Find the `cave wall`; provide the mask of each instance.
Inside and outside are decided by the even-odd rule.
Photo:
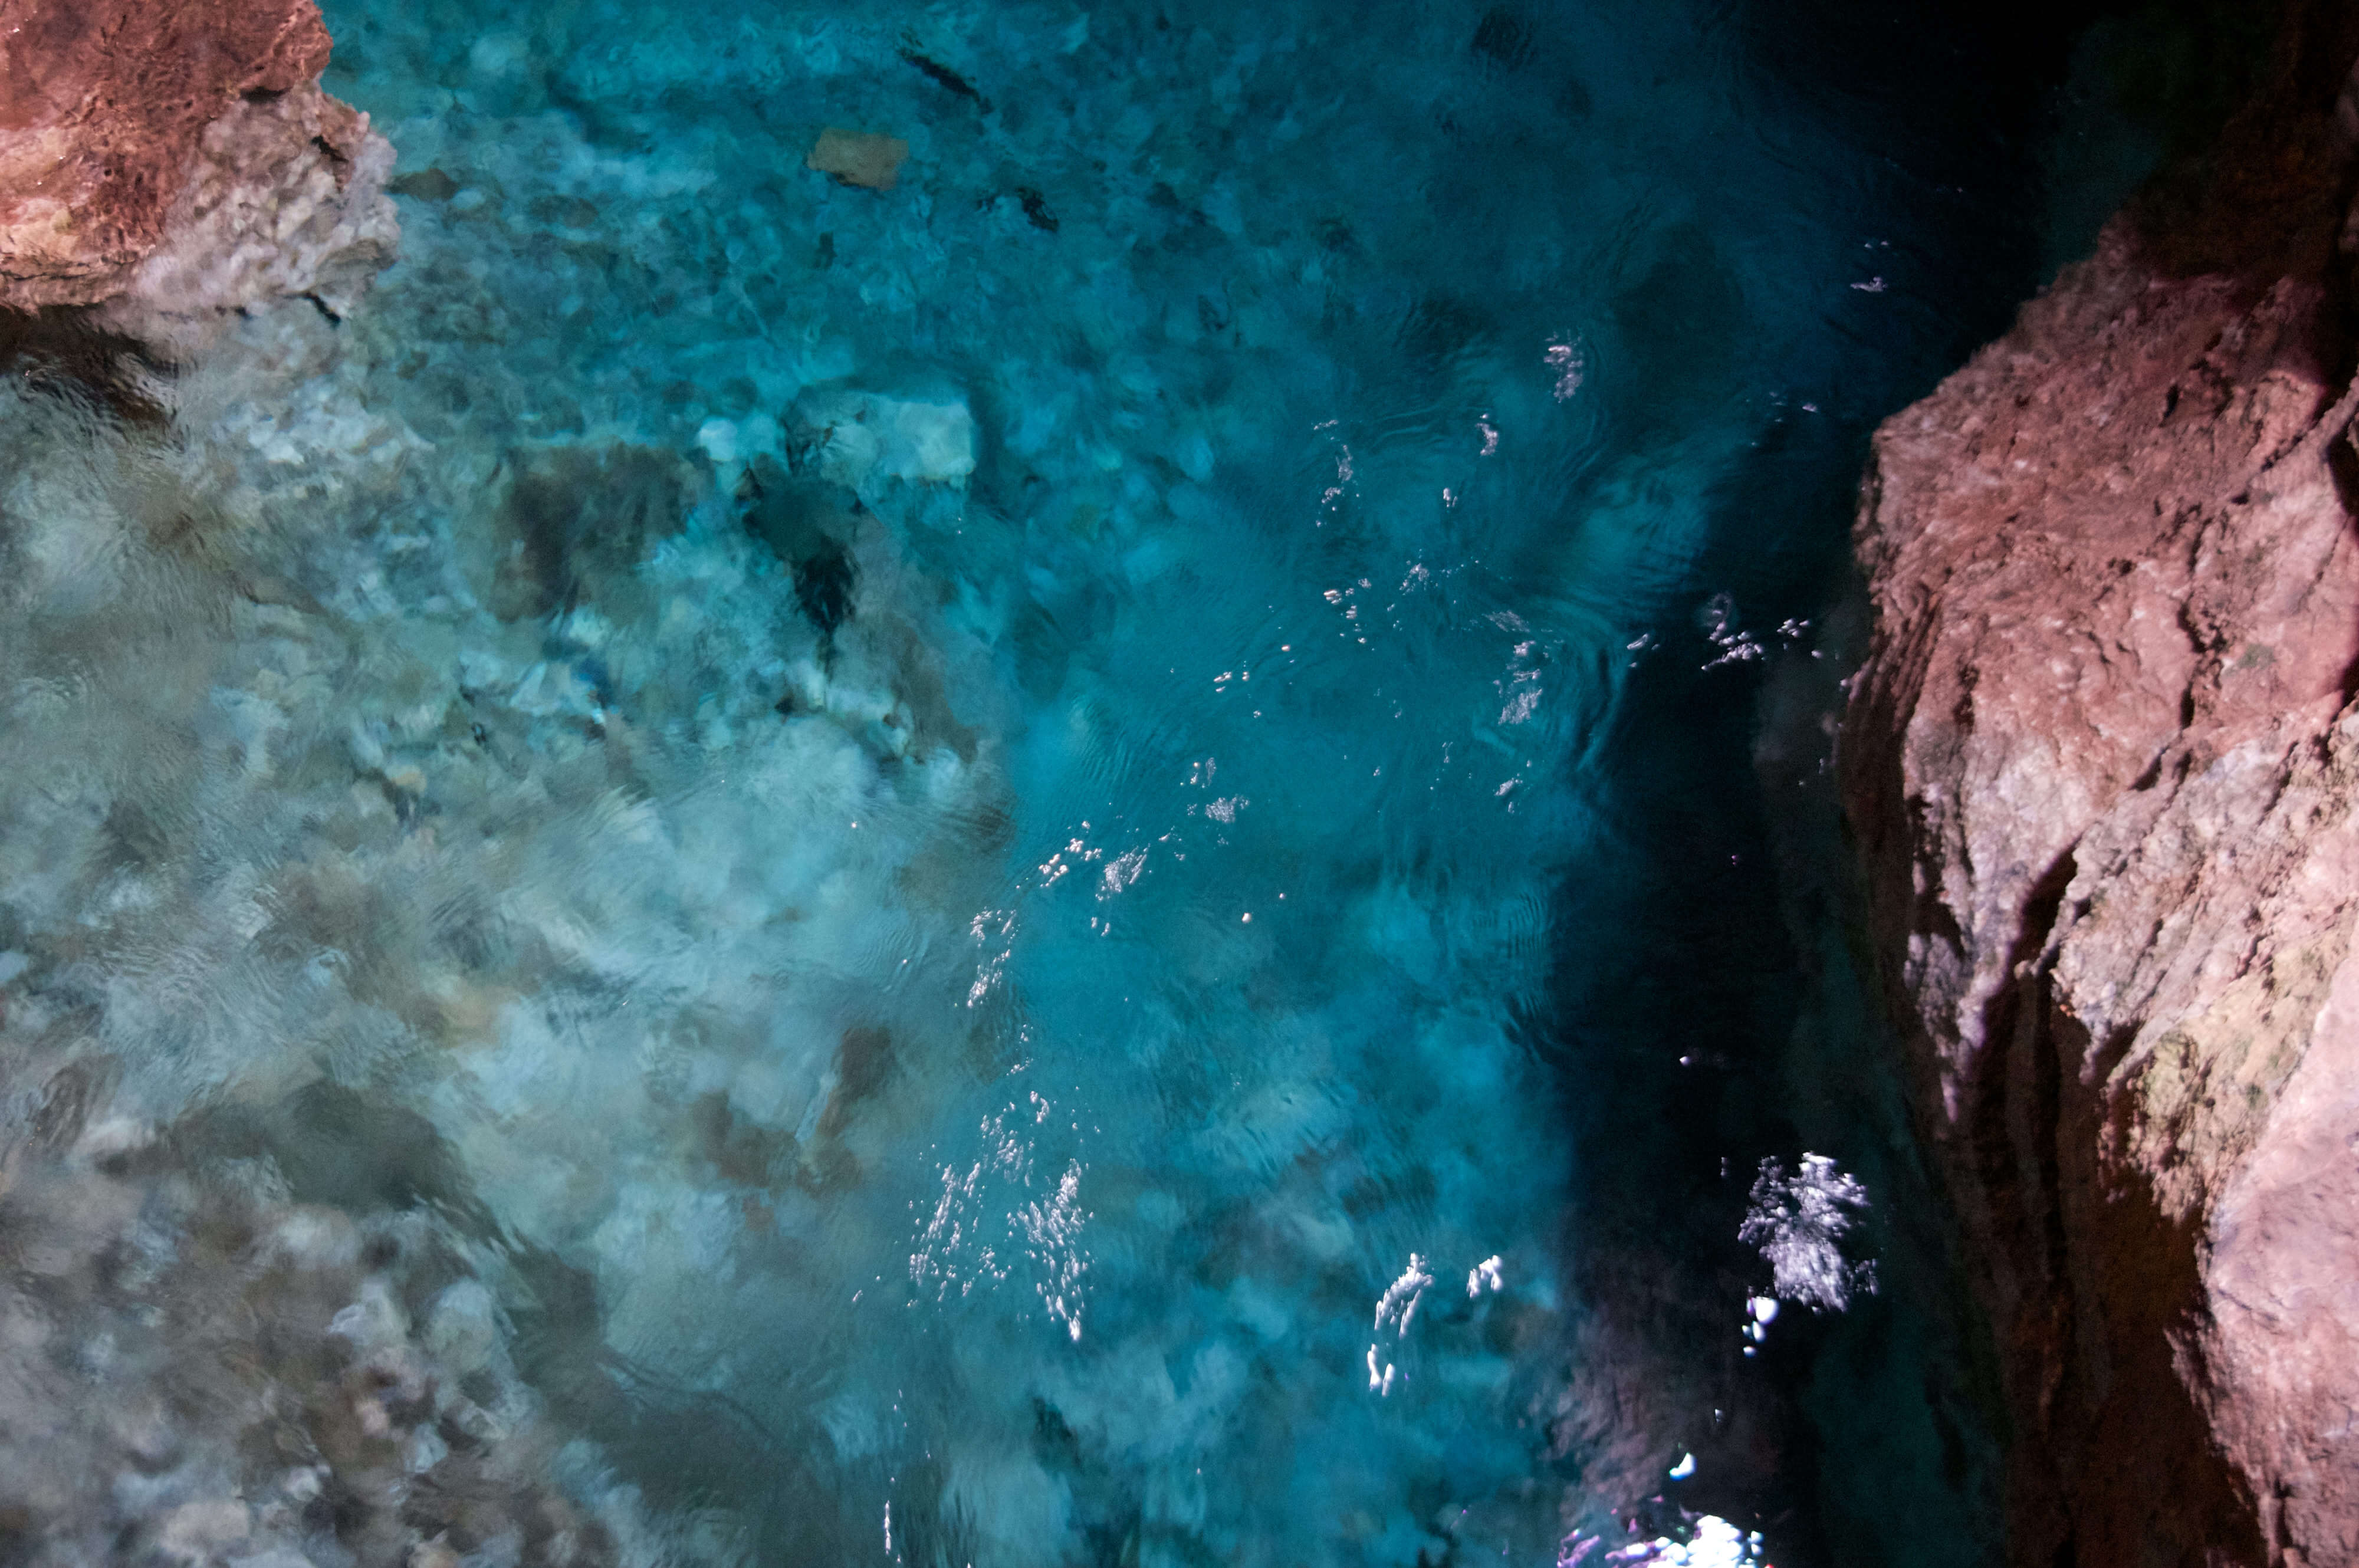
[[[2027,1565],[2359,1563],[2359,961],[2350,951],[2359,911],[2359,540],[2352,299],[2359,161],[2359,17],[2349,5],[2289,5],[2258,91],[2210,149],[2158,180],[1988,348],[1877,434],[1854,534],[1875,612],[1870,653],[1851,685],[1840,753],[1845,807],[1866,868],[1877,971],[1904,1033],[1917,1115],[1953,1201],[2006,1376],[2011,1560]]]

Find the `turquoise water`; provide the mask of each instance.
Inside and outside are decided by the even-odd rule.
[[[1873,1559],[1929,1524],[1961,1562],[1983,1551],[1975,1475],[1935,1463],[1905,1349],[1860,1351],[1874,1439],[1846,1462],[1837,1411],[1791,1473],[1707,1447],[1727,1403],[1803,1432],[1794,1365],[1736,1360],[1743,1302],[1770,1277],[1734,1240],[1753,1160],[1802,1152],[1772,1065],[1798,1004],[1747,750],[1763,672],[1817,659],[1864,430],[1975,339],[2017,284],[2005,157],[1941,125],[1982,69],[1908,30],[1719,4],[766,6],[334,2],[332,90],[368,111],[399,150],[403,256],[349,321],[298,306],[252,318],[176,384],[169,452],[101,443],[45,480],[58,434],[20,409],[36,505],[118,545],[43,544],[42,612],[13,634],[11,833],[41,854],[7,873],[18,1030],[73,1016],[115,1062],[118,1113],[247,1170],[276,1202],[432,1214],[552,1429],[568,1492],[647,1561],[1315,1564]],[[807,165],[829,127],[906,142],[889,190],[843,184]],[[1890,1519],[1821,1525],[1807,1474],[1852,1497],[1893,1488]],[[1917,39],[1910,71],[1866,90],[1851,56]],[[1671,1281],[1658,1323],[1606,1310]]]

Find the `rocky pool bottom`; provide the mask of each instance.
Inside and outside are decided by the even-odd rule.
[[[1822,720],[1847,650],[1831,605],[1864,431],[1988,332],[2029,279],[2042,60],[2010,59],[1973,28],[1753,9],[1080,11],[1018,5],[863,13],[342,5],[327,83],[393,139],[403,250],[372,293],[248,310],[107,409],[37,379],[1,393],[6,608],[0,619],[0,1050],[6,1064],[0,1530],[30,1563],[129,1555],[243,1563],[1226,1563],[1989,1561],[1991,1438],[1934,1207],[1846,968]]]

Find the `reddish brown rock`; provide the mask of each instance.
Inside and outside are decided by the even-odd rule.
[[[1856,535],[1876,615],[1870,659],[1854,681],[1842,748],[1846,804],[1867,862],[1881,973],[1908,1032],[1920,1112],[1960,1211],[1998,1345],[2012,1428],[2010,1558],[2022,1565],[2359,1564],[2359,443],[2352,318],[2359,23],[2348,7],[2293,6],[2266,91],[2204,165],[2146,198],[1962,372],[1879,431]]]
[[[19,310],[125,299],[133,310],[196,315],[276,294],[317,293],[332,307],[356,291],[391,255],[398,229],[382,188],[392,153],[362,115],[318,89],[331,43],[313,0],[0,0],[0,305]]]

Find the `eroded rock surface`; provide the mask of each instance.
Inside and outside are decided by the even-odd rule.
[[[313,0],[0,0],[0,305],[18,310],[114,302],[130,316],[200,317],[276,296],[310,294],[340,313],[393,253],[398,224],[383,188],[394,154],[364,115],[321,92],[317,81],[331,43]]]
[[[1881,971],[1910,1035],[1919,1105],[1957,1201],[1996,1337],[2012,1429],[2010,1554],[2020,1564],[2351,1563],[2359,1560],[2359,558],[2352,310],[2359,30],[2346,9],[2293,7],[2266,88],[2204,165],[2149,193],[1966,368],[1879,432],[1856,535],[1876,612],[1871,656],[1853,684],[1842,757],[1847,805],[1867,860]]]

